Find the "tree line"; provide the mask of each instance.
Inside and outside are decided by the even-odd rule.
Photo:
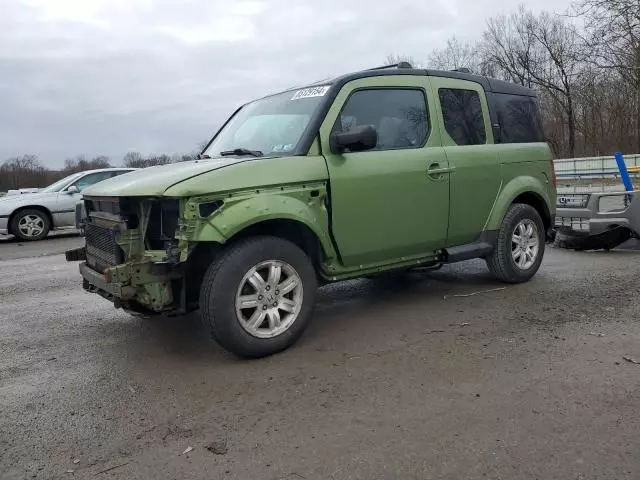
[[[618,150],[634,153],[640,152],[640,2],[636,0],[577,0],[564,14],[554,14],[546,11],[536,14],[522,6],[515,11],[488,19],[484,32],[478,42],[462,42],[452,37],[444,48],[433,51],[425,63],[403,55],[390,55],[388,62],[408,61],[415,65],[447,70],[467,68],[474,73],[517,83],[537,90],[546,138],[558,157],[609,155]]]

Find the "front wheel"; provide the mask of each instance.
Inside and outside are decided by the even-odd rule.
[[[209,324],[213,338],[226,349],[240,356],[252,358],[262,357],[282,351],[295,343],[309,324],[313,314],[317,284],[316,274],[309,258],[297,245],[278,237],[260,236],[240,241],[221,254],[209,267],[201,284],[200,303],[201,317]]]
[[[538,270],[542,261],[545,249],[544,224],[537,210],[526,204],[514,204],[509,209],[503,220],[493,252],[486,260],[491,273],[498,279],[507,283],[520,283],[525,282],[532,278]]]

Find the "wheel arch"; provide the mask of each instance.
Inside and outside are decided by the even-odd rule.
[[[551,199],[546,187],[539,179],[529,176],[515,178],[503,188],[495,203],[484,230],[498,230],[502,223],[503,219],[510,207],[514,204],[521,203],[529,205],[536,209],[540,215],[546,229],[551,227],[554,205],[552,205]]]
[[[199,242],[189,258],[213,258],[222,250],[240,241],[253,236],[265,235],[277,237],[290,241],[302,249],[312,260],[316,268],[331,253],[326,251],[317,233],[303,221],[284,217],[260,219],[252,223],[244,225],[227,238],[220,241]]]
[[[311,259],[317,270],[319,263],[326,258],[327,254],[318,235],[305,223],[299,220],[287,218],[276,218],[272,219],[259,221],[245,227],[230,238],[227,243],[233,243],[252,236],[267,235],[281,238],[290,241],[302,249]]]
[[[50,229],[54,229],[54,225],[53,218],[52,214],[49,209],[41,205],[29,205],[21,206],[17,208],[9,215],[7,227],[8,229],[8,233],[13,235],[12,228],[12,224],[15,217],[19,212],[30,209],[36,210],[40,211],[46,215],[49,221]]]
[[[546,230],[551,227],[551,213],[546,203],[542,197],[536,193],[528,191],[529,192],[524,192],[517,196],[511,203],[511,205],[518,203],[521,204],[526,204],[537,210],[541,217]]]

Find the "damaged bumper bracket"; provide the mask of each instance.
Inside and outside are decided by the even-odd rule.
[[[132,287],[128,286],[122,286],[117,283],[111,283],[107,282],[104,276],[92,269],[85,263],[81,263],[78,267],[83,278],[83,289],[97,293],[98,293],[104,297],[113,300],[117,307],[117,300],[128,300],[134,298],[136,294],[136,290]]]

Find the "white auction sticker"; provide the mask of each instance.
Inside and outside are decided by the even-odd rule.
[[[295,92],[291,99],[292,100],[302,99],[304,98],[317,97],[324,96],[331,87],[326,85],[324,86],[312,87],[299,90]]]

